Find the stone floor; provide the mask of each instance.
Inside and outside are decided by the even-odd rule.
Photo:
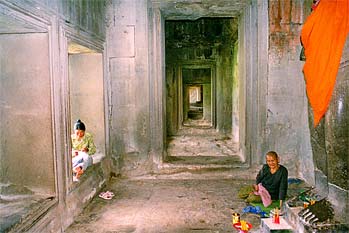
[[[182,165],[187,166],[189,165],[205,167],[227,167],[225,168],[239,167],[243,166],[244,160],[240,154],[239,148],[232,135],[227,135],[219,133],[209,125],[211,123],[204,120],[188,120],[176,134],[167,137],[167,155],[165,162],[169,166],[175,166],[179,167]]]
[[[111,191],[116,195],[110,200],[105,200],[97,196],[91,202],[84,211],[66,231],[68,233],[78,232],[125,233],[137,232],[142,233],[159,233],[163,232],[180,233],[238,232],[232,226],[232,212],[241,213],[241,219],[252,223],[253,227],[249,232],[260,232],[260,216],[253,214],[242,214],[242,209],[248,205],[236,196],[240,187],[254,182],[250,179],[251,170],[238,170],[234,172],[209,172],[202,174],[193,174],[185,173],[181,174],[157,176],[146,176],[128,179],[115,178],[103,189]],[[236,172],[236,179],[233,178]]]
[[[183,126],[176,135],[168,137],[167,152],[169,156],[215,156],[219,157],[226,156],[233,156],[238,155],[239,152],[237,143],[233,141],[232,136],[223,135],[218,133],[215,129],[199,127],[197,128]]]
[[[209,122],[200,120],[187,122],[177,134],[169,138],[167,146],[167,158],[160,172],[126,179],[114,178],[102,191],[110,190],[116,195],[110,200],[104,200],[97,195],[83,212],[67,230],[66,233],[81,232],[118,233],[129,233],[133,232],[142,233],[198,233],[221,232],[237,232],[232,226],[232,212],[241,213],[241,219],[252,223],[253,227],[249,232],[260,232],[260,216],[253,214],[242,214],[242,209],[248,205],[236,196],[238,191],[244,185],[252,184],[259,168],[244,168],[242,159],[239,155],[237,146],[229,136],[219,134],[209,126]]]

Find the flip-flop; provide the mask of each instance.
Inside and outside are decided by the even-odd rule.
[[[110,191],[106,191],[105,193],[113,197],[114,195],[114,193]]]
[[[108,200],[112,199],[112,198],[114,195],[115,194],[111,195],[109,191],[106,192],[101,192],[99,195],[99,197],[103,199]]]

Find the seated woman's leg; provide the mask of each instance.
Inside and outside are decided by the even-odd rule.
[[[252,185],[250,185],[241,188],[238,193],[238,197],[242,199],[245,199],[246,202],[261,203],[262,201],[260,196],[253,193],[255,191]]]
[[[82,166],[84,159],[82,155],[80,154],[77,155],[73,157],[72,158],[72,165],[73,169],[79,166]]]
[[[245,186],[240,189],[238,193],[238,197],[242,199],[246,199],[249,195],[250,193],[254,191],[253,186],[251,185],[247,185],[249,186]]]
[[[89,155],[85,152],[79,152],[79,156],[81,153],[81,155],[83,159],[83,163],[82,168],[84,171],[86,170],[88,166],[92,165],[92,159],[90,155]]]
[[[77,178],[79,178],[90,164],[92,164],[91,161],[92,157],[91,159],[90,157],[87,153],[79,151],[79,153],[75,156],[72,159],[72,167],[74,175]]]
[[[262,200],[260,195],[257,195],[252,192],[252,194],[251,192],[247,198],[246,197],[246,202],[251,203],[262,203]]]

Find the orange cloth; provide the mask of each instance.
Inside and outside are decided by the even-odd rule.
[[[305,78],[307,94],[309,100],[314,114],[314,128],[319,122],[327,110],[331,98],[337,75],[343,48],[349,31],[349,0],[320,0],[319,4],[307,19],[302,29],[301,35],[301,39],[305,52],[306,61],[303,68]]]

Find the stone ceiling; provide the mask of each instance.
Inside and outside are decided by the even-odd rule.
[[[166,20],[195,20],[202,17],[238,17],[246,6],[250,4],[251,0],[151,0],[154,7],[160,8],[162,14]]]
[[[184,48],[192,48],[200,46],[203,47],[208,47],[217,46],[223,44],[232,44],[237,40],[238,32],[238,20],[235,18],[214,18],[206,17],[195,20],[167,20],[165,24],[165,28],[166,46],[167,49],[171,48],[175,49]]]
[[[162,13],[166,20],[195,20],[204,17],[238,17],[245,7],[250,4],[251,0],[151,0],[154,7],[160,8]],[[39,32],[43,32],[43,30],[17,19],[15,21],[11,16],[4,14],[0,14],[0,33],[18,33]]]

